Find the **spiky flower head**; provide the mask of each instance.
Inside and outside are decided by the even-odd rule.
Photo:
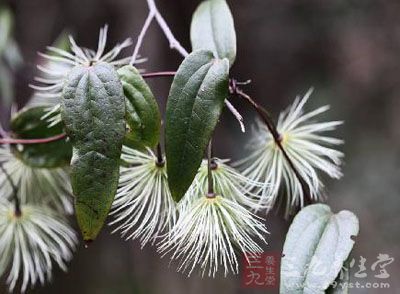
[[[340,168],[343,153],[331,147],[343,144],[342,140],[324,135],[323,133],[335,130],[337,126],[342,125],[341,121],[318,122],[312,121],[316,116],[328,110],[330,106],[324,106],[305,114],[303,108],[312,93],[312,88],[303,98],[297,97],[294,103],[287,110],[280,114],[277,126],[277,130],[281,137],[281,144],[308,188],[309,193],[312,200],[320,199],[323,185],[317,171],[321,171],[332,178],[339,179],[342,175]],[[259,121],[254,138],[250,144],[252,152],[248,157],[239,163],[243,168],[243,174],[256,181],[260,181],[268,184],[261,197],[260,204],[272,207],[276,200],[281,187],[284,186],[287,197],[286,206],[286,214],[289,214],[293,207],[303,206],[305,195],[300,181],[279,147],[265,125]]]
[[[5,170],[10,176],[12,180],[19,188],[19,197],[22,203],[36,204],[40,205],[45,204],[55,209],[59,212],[69,214],[73,213],[72,194],[72,189],[67,171],[63,168],[51,168],[53,169],[31,167],[15,156],[8,146],[0,146],[0,162]],[[7,199],[12,195],[13,190],[7,178],[6,174],[0,171],[0,199]]]
[[[129,38],[123,42],[115,45],[110,51],[105,52],[107,40],[108,26],[106,25],[100,29],[97,51],[78,46],[73,37],[69,35],[70,47],[71,52],[51,46],[47,47],[48,53],[38,53],[45,59],[45,66],[41,65],[37,66],[42,76],[34,78],[36,82],[41,83],[38,85],[30,85],[36,92],[33,100],[30,104],[39,105],[50,105],[48,116],[52,119],[48,122],[52,125],[56,124],[62,120],[60,115],[54,116],[54,113],[59,113],[60,107],[60,99],[65,80],[70,72],[75,66],[80,65],[89,67],[97,63],[104,62],[117,67],[123,66],[129,64],[130,57],[122,58],[118,58],[122,50],[132,45],[132,40]],[[135,64],[142,63],[146,59],[137,59]]]
[[[115,231],[120,231],[123,237],[127,239],[139,239],[143,247],[149,242],[153,243],[162,235],[169,231],[174,224],[177,216],[176,207],[168,186],[165,161],[160,163],[157,158],[150,150],[146,153],[124,146],[121,158],[126,166],[121,166],[119,186],[112,208],[111,214],[116,218],[111,224],[119,224]]]
[[[230,200],[253,210],[257,210],[259,207],[260,193],[264,187],[264,183],[255,181],[245,176],[228,164],[229,160],[225,159],[213,158],[211,162],[211,173],[216,194],[222,195]],[[203,160],[193,183],[183,199],[179,202],[178,207],[181,212],[189,208],[192,202],[202,197],[207,194],[208,186],[208,164],[207,160]]]
[[[198,266],[202,275],[215,276],[220,267],[224,272],[225,276],[230,272],[238,274],[238,258],[235,251],[236,248],[247,256],[257,255],[263,252],[263,248],[256,242],[266,243],[264,235],[268,233],[261,219],[236,202],[221,196],[210,197],[204,196],[192,202],[191,207],[180,215],[176,224],[165,238],[160,244],[158,251],[164,256],[169,253],[172,253],[171,260],[178,260],[178,271],[185,272],[190,276],[194,269]]]
[[[39,282],[42,284],[51,279],[54,264],[58,265],[62,270],[66,271],[67,267],[66,263],[72,259],[72,255],[77,243],[77,238],[74,232],[69,226],[64,218],[60,216],[46,206],[39,206],[23,205],[19,215],[15,211],[14,205],[7,201],[1,200],[0,203],[0,277],[8,273],[7,281],[10,291],[13,291],[19,279],[21,279],[21,292],[25,292],[30,284],[31,287]]]

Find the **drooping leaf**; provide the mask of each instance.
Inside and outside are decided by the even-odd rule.
[[[119,69],[118,71],[123,87],[126,100],[126,120],[129,127],[129,130],[126,136],[125,144],[134,148],[155,147],[159,141],[161,125],[161,117],[157,102],[149,87],[142,77],[137,69],[132,66],[128,65]]]
[[[357,217],[351,212],[345,210],[335,214],[332,213],[328,205],[316,204],[305,207],[298,213],[289,229],[283,249],[283,257],[281,263],[281,286],[280,293],[300,294],[301,293],[325,293],[325,291],[338,275],[344,262],[348,257],[355,242],[350,238],[357,235],[359,230],[359,225]]]
[[[38,168],[53,168],[65,166],[69,164],[72,156],[72,145],[64,139],[63,139],[52,142],[40,144],[32,144],[12,146],[13,153],[27,165]],[[63,127],[59,124],[49,128],[48,123],[44,120],[42,118],[47,112],[45,107],[33,107],[21,111],[12,118],[11,125],[11,130],[15,138],[22,139],[39,139],[52,137],[63,133]]]
[[[166,150],[168,179],[172,195],[177,202],[181,199],[191,184],[201,163],[203,155],[224,106],[224,101],[228,94],[228,77],[229,65],[227,59],[222,60],[214,59],[211,51],[200,50],[192,53],[182,63],[173,81],[168,100],[166,114]]]
[[[89,67],[77,66],[70,73],[63,91],[62,110],[62,117],[68,134],[74,147],[72,162],[71,181],[74,194],[76,198],[75,205],[78,222],[85,240],[90,241],[95,239],[101,229],[108,214],[117,189],[119,176],[119,162],[125,131],[125,99],[122,86],[117,73],[111,65],[104,63],[99,63]]]
[[[193,50],[203,49],[212,51],[216,57],[221,59],[228,58],[231,66],[233,65],[236,57],[236,36],[233,18],[230,10],[225,0],[206,0],[201,3],[196,10],[193,16],[191,26],[191,41]]]

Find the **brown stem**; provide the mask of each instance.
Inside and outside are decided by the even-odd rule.
[[[0,140],[0,144],[20,144],[24,145],[35,144],[39,144],[48,143],[60,140],[66,138],[66,134],[65,133],[51,137],[38,139],[21,139],[5,138],[1,138]]]
[[[212,139],[211,139],[208,145],[207,152],[207,163],[208,161],[207,167],[208,167],[207,171],[208,183],[208,190],[207,197],[209,198],[213,198],[215,197],[214,186],[214,182],[212,174],[213,167],[212,150]]]
[[[163,167],[165,164],[165,159],[164,161],[161,145],[162,144],[158,143],[156,149],[157,160],[156,165],[160,167]]]
[[[18,190],[11,177],[5,169],[2,164],[0,164],[0,168],[5,175],[12,188],[13,192],[13,197],[15,209],[15,216],[19,217],[20,215],[21,217],[21,206],[20,201],[18,197]]]
[[[145,73],[141,74],[143,78],[149,78],[166,77],[175,76],[176,72],[174,71],[163,71],[159,72],[155,72]]]
[[[312,202],[312,201],[308,186],[307,184],[295,166],[293,162],[287,153],[282,144],[282,137],[279,133],[275,124],[267,110],[254,101],[251,97],[238,88],[234,81],[233,84],[230,88],[232,94],[236,94],[243,98],[251,104],[265,124],[272,135],[274,140],[278,147],[281,151],[284,157],[295,174],[301,185],[306,200],[306,204]]]

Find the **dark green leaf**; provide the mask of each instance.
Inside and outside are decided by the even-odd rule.
[[[73,191],[76,197],[76,214],[84,239],[88,241],[95,239],[101,229],[108,214],[117,189],[119,176],[119,162],[123,140],[125,135],[125,99],[122,86],[117,73],[111,65],[104,63],[100,63],[91,67],[77,66],[70,73],[63,92],[62,115],[66,128],[67,133],[70,138],[74,148],[73,157],[71,163],[72,167],[71,180]]]
[[[129,127],[129,131],[126,136],[125,144],[131,147],[138,148],[151,147],[155,147],[159,141],[161,124],[161,117],[157,102],[149,87],[140,74],[137,69],[132,66],[128,65],[118,70],[119,75],[122,83],[126,100],[126,119]]]
[[[355,242],[350,238],[357,235],[359,230],[359,225],[357,217],[353,213],[344,210],[336,214],[332,213],[328,205],[316,204],[305,207],[298,213],[289,229],[283,249],[283,256],[281,264],[281,286],[280,293],[284,294],[323,293],[336,278],[344,262],[348,257]]]
[[[193,15],[191,27],[191,39],[193,50],[205,49],[214,52],[215,56],[219,59],[228,58],[231,66],[233,65],[236,57],[236,36],[232,14],[225,0],[208,0],[201,3]]]
[[[69,164],[72,156],[72,145],[63,139],[57,141],[41,144],[22,145],[12,146],[13,153],[26,164],[33,167],[42,168],[54,168],[64,166]],[[12,118],[11,127],[14,137],[21,139],[38,139],[51,137],[64,133],[61,124],[49,128],[47,122],[42,119],[42,118],[47,112],[45,107],[33,107],[21,111]]]
[[[182,198],[192,182],[201,163],[203,155],[224,106],[224,101],[228,94],[228,77],[229,65],[227,59],[221,60],[213,59],[213,54],[209,51],[200,50],[194,52],[187,57],[179,68],[172,85],[168,100],[166,114],[166,151],[168,178],[171,192],[176,202]]]

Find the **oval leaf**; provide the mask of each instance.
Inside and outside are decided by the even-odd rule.
[[[147,84],[142,77],[137,69],[132,66],[128,65],[118,70],[119,75],[122,83],[126,100],[126,120],[129,127],[129,131],[126,135],[125,145],[135,148],[154,147],[159,143],[161,124],[161,117],[156,99]]]
[[[62,117],[65,124],[67,133],[70,138],[74,148],[72,161],[71,182],[76,199],[75,204],[77,219],[85,241],[94,240],[101,229],[108,214],[117,189],[119,177],[119,162],[125,131],[125,99],[122,86],[117,73],[111,65],[104,63],[100,63],[90,67],[77,66],[70,73],[63,91],[62,112]]]
[[[281,289],[280,293],[323,293],[335,279],[338,275],[355,242],[350,237],[358,235],[359,225],[357,217],[352,213],[348,211],[342,211],[336,214],[332,213],[328,205],[316,204],[305,207],[298,213],[289,229],[284,246],[281,270]]]
[[[228,60],[214,60],[212,52],[202,50],[191,53],[182,63],[173,81],[168,100],[166,114],[166,150],[168,179],[172,195],[177,202],[181,199],[191,184],[201,163],[203,155],[224,106],[224,101],[228,94],[228,75],[229,67]]]
[[[69,165],[72,154],[72,145],[64,139],[56,141],[40,144],[36,144],[12,146],[13,154],[27,165],[38,168],[54,168]],[[47,122],[41,118],[47,113],[47,107],[33,107],[21,111],[14,116],[11,121],[11,130],[15,138],[22,139],[40,139],[55,136],[63,133],[63,127],[59,124],[49,128]]]
[[[236,36],[232,14],[225,0],[208,0],[201,3],[196,10],[193,16],[191,26],[191,40],[193,51],[201,49],[210,50],[220,59],[227,58],[232,66],[236,57]]]

